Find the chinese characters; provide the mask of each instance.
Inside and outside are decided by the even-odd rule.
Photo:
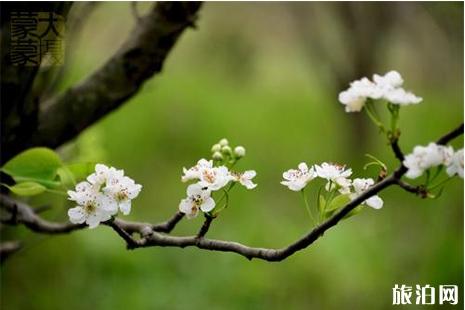
[[[429,285],[422,286],[417,284],[415,287],[415,298],[414,300],[416,305],[432,305],[436,304],[436,297],[438,297],[438,304],[441,305],[447,304],[456,305],[458,302],[458,285],[439,285],[438,296],[436,294],[436,288]],[[394,288],[392,290],[392,294],[393,298],[392,303],[394,305],[403,305],[412,304],[413,287],[402,284],[402,285],[395,284]]]
[[[18,66],[34,66],[43,65],[47,66],[62,65],[64,61],[64,44],[65,22],[63,17],[53,12],[11,12],[10,19],[10,31],[11,35],[10,48],[10,59],[12,64]]]

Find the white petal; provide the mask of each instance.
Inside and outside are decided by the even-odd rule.
[[[202,185],[198,183],[194,184],[192,184],[187,187],[187,194],[188,196],[201,195],[203,190],[202,189]]]
[[[203,203],[200,207],[200,209],[204,212],[209,212],[214,209],[215,205],[215,201],[210,197],[206,198]]]
[[[299,164],[298,167],[300,171],[304,172],[308,172],[308,167],[306,163],[304,162],[303,162]]]
[[[245,177],[247,179],[251,179],[255,177],[256,175],[256,171],[252,170],[248,170],[243,173],[243,177]]]
[[[183,213],[187,214],[191,213],[192,206],[192,202],[188,199],[182,199],[179,205],[179,211]]]
[[[97,227],[100,222],[100,218],[97,214],[93,213],[95,214],[90,214],[86,220],[86,222],[89,226],[90,229]]]
[[[251,180],[243,180],[241,179],[240,183],[248,189],[254,189],[257,185],[258,184],[254,184]]]
[[[119,208],[124,215],[128,215],[130,213],[131,209],[131,201],[129,200],[124,201],[119,203]]]
[[[303,189],[306,185],[305,183],[300,182],[296,181],[298,182],[290,182],[288,186],[289,189],[293,191],[299,191]]]
[[[86,219],[86,215],[84,211],[81,207],[76,207],[68,210],[68,214],[70,222],[75,224],[79,224],[84,223]]]
[[[383,204],[383,200],[378,196],[376,195],[369,198],[365,201],[366,205],[367,205],[375,209],[379,209],[382,208]]]

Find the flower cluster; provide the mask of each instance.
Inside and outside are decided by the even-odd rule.
[[[255,170],[248,170],[244,172],[237,172],[229,170],[227,165],[232,166],[239,159],[245,155],[245,149],[241,146],[235,147],[233,152],[226,139],[223,139],[212,147],[212,156],[213,160],[200,159],[195,166],[188,169],[183,168],[183,175],[180,179],[184,182],[193,181],[198,181],[188,186],[187,191],[187,197],[180,201],[179,210],[189,218],[195,218],[198,214],[199,210],[206,213],[210,212],[215,208],[216,204],[214,200],[211,196],[213,192],[223,189],[231,182],[236,182],[242,185],[248,189],[252,189],[258,186],[251,181],[256,175]]]
[[[293,191],[302,191],[310,181],[318,177],[327,181],[325,188],[327,192],[337,191],[343,195],[348,195],[353,200],[375,183],[372,179],[361,179],[359,178],[352,180],[348,178],[352,175],[352,170],[340,165],[323,162],[321,165],[315,165],[309,168],[308,168],[307,164],[302,162],[298,165],[298,169],[291,169],[283,173],[284,180],[281,183]],[[378,209],[382,207],[383,203],[382,199],[377,196],[372,196],[363,203],[373,208]]]
[[[88,176],[86,181],[80,182],[76,187],[74,191],[68,191],[69,200],[75,201],[79,205],[68,210],[68,215],[71,222],[77,224],[86,223],[91,228],[95,228],[100,223],[108,220],[119,211],[126,215],[130,214],[131,206],[131,201],[137,197],[143,187],[130,178],[124,175],[124,171],[120,170],[101,164],[97,164],[95,168],[95,172]]]
[[[405,176],[412,179],[419,177],[427,170],[434,167],[441,166],[441,165],[447,167],[446,171],[449,176],[459,175],[463,179],[464,167],[464,154],[462,149],[454,153],[453,147],[449,146],[438,145],[434,143],[431,143],[426,146],[417,146],[413,149],[413,153],[406,155],[403,164],[408,170]]]
[[[416,96],[412,93],[407,91],[401,87],[404,82],[400,74],[396,71],[391,71],[382,76],[374,74],[372,81],[365,77],[359,80],[351,82],[350,86],[347,90],[343,91],[339,94],[339,101],[345,105],[345,112],[360,112],[365,105],[365,103],[368,98],[376,100],[379,99],[383,99],[393,104],[400,105],[404,105],[417,104],[421,102],[422,98]]]

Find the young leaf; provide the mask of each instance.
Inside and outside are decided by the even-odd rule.
[[[326,201],[324,195],[321,194],[321,187],[318,195],[319,199],[318,200],[318,209],[320,213],[323,212],[324,212],[324,208],[326,204]]]
[[[336,197],[332,200],[330,204],[327,208],[326,211],[331,211],[336,210],[342,207],[352,200],[350,199],[348,194],[346,195],[340,195]]]
[[[63,166],[63,167],[58,168],[57,173],[60,181],[64,188],[70,188],[76,185],[76,181],[73,174],[67,166]]]
[[[66,167],[70,172],[74,178],[75,182],[78,183],[81,181],[85,180],[87,176],[93,173],[95,168],[96,163],[89,162],[86,162],[82,163],[78,163],[67,165],[66,166]]]
[[[24,183],[20,183],[13,185],[15,186],[7,186],[10,191],[18,195],[23,196],[30,196],[37,195],[43,193],[46,189],[46,187],[38,183],[34,182],[22,182]]]
[[[16,182],[27,181],[33,181],[47,186],[51,186],[56,175],[58,168],[62,166],[62,162],[56,153],[50,149],[42,147],[38,147],[36,148],[32,148],[19,154],[6,163],[1,169],[5,173],[11,176]]]
[[[345,215],[344,219],[350,218],[351,217],[359,213],[364,209],[364,205],[360,205],[350,211],[347,215]]]

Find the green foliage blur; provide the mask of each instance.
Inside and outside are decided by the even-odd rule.
[[[425,99],[420,105],[402,108],[400,118],[401,146],[406,153],[418,144],[426,144],[463,122],[463,5],[456,3],[356,4],[298,3],[205,3],[195,30],[189,29],[179,41],[165,63],[162,74],[148,81],[135,97],[59,150],[65,162],[89,161],[105,163],[122,169],[144,187],[127,219],[159,222],[173,215],[187,186],[180,182],[181,168],[191,166],[199,159],[210,155],[210,146],[224,137],[247,148],[247,156],[238,163],[238,169],[256,169],[257,189],[235,188],[230,197],[230,206],[214,222],[207,236],[263,247],[282,247],[296,240],[311,228],[300,196],[279,184],[282,172],[305,160],[309,164],[328,161],[346,164],[354,169],[354,176],[377,177],[376,167],[363,170],[369,152],[386,162],[391,172],[398,165],[385,140],[364,113],[346,114],[336,95],[365,68],[373,70],[362,74],[382,73],[395,69],[403,75],[406,88]],[[440,199],[423,200],[397,188],[390,188],[380,194],[386,203],[381,210],[367,209],[330,230],[312,246],[279,263],[270,263],[258,260],[249,261],[235,254],[203,251],[195,248],[150,248],[126,251],[122,240],[106,226],[59,236],[37,235],[23,228],[6,228],[1,232],[6,236],[24,241],[25,247],[1,267],[1,309],[12,309],[384,309],[392,306],[392,289],[395,284],[424,285],[456,284],[463,292],[463,180],[456,178],[447,185]],[[59,85],[61,91],[84,78],[103,64],[125,39],[136,24],[129,3],[97,3],[89,16],[78,16],[84,2],[76,5],[74,14],[86,21],[66,50],[67,66]],[[58,196],[45,196],[34,202],[38,205],[53,203],[54,208],[43,215],[50,219],[66,220],[66,210],[73,205]],[[190,221],[183,220],[173,234],[194,234],[202,224],[202,216]],[[380,12],[389,12],[382,32],[375,19],[371,29],[362,24]],[[138,3],[139,14],[150,8],[150,3]],[[348,10],[355,16],[349,24],[344,24]],[[460,148],[464,145],[461,137],[453,145]],[[314,195],[309,200],[314,207],[317,199]],[[368,35],[370,42],[362,42]]]

